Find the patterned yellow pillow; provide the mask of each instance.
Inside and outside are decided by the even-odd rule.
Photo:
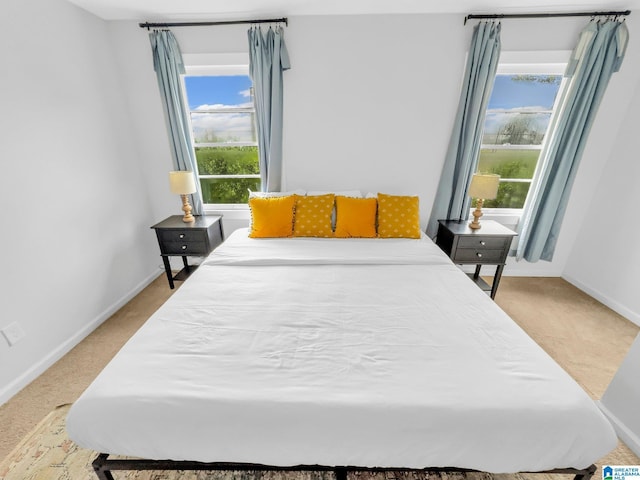
[[[305,196],[296,196],[295,215],[293,234],[294,237],[334,237],[333,233],[331,219],[334,203],[334,194],[325,194],[327,195]]]
[[[376,227],[376,220],[377,202],[376,198],[354,198],[342,196],[336,196],[336,221],[335,236],[341,238],[349,238],[353,237],[366,238],[374,238],[377,236]]]
[[[293,232],[293,221],[296,196],[294,195],[279,197],[255,197],[249,199],[249,205],[251,213],[251,226],[249,237],[256,238],[292,237]]]
[[[378,193],[378,236],[381,238],[420,238],[421,232],[419,221],[419,197],[415,196],[399,196],[389,195]]]

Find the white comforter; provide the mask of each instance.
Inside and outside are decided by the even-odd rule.
[[[586,468],[617,445],[614,430],[586,393],[428,239],[417,240],[339,239],[248,239],[245,231],[236,231],[141,328],[78,400],[69,413],[66,426],[72,439],[82,446],[104,452],[158,459],[263,463],[280,466],[310,464],[420,468],[452,466],[494,472],[537,471],[563,467]]]

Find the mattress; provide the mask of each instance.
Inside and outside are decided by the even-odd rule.
[[[617,442],[613,428],[582,388],[428,239],[249,239],[246,230],[237,230],[218,248],[168,301],[142,326],[73,405],[66,420],[68,433],[77,444],[100,452],[154,459],[258,463],[277,466],[311,465],[414,468],[437,467],[467,468],[496,473],[588,467],[615,447]]]

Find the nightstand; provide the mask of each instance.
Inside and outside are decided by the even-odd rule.
[[[182,220],[183,215],[174,215],[151,227],[156,233],[164,265],[170,288],[174,289],[174,280],[184,280],[196,269],[198,265],[188,265],[187,256],[206,256],[223,241],[223,236],[221,216],[214,215],[196,216],[194,222],[187,223]],[[171,270],[169,256],[182,256],[184,268],[174,276]]]
[[[497,222],[489,220],[481,220],[481,228],[476,230],[469,228],[467,220],[463,222],[447,220],[439,220],[436,243],[452,260],[456,264],[476,264],[475,273],[469,275],[480,288],[490,293],[491,298],[494,299],[496,294],[512,240],[517,234]],[[481,265],[496,265],[496,270],[493,280],[492,285],[488,285],[480,276]]]

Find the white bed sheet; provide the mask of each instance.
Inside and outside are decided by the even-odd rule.
[[[209,265],[287,265],[342,264],[451,264],[449,257],[427,237],[423,236],[420,240],[400,238],[396,239],[361,238],[335,238],[331,239],[307,237],[255,239],[248,237],[248,229],[240,229],[233,232],[231,238],[215,250],[213,254],[202,263]]]
[[[263,463],[282,466],[309,464],[421,468],[446,466],[496,472],[537,471],[563,467],[585,468],[613,449],[617,440],[612,427],[585,392],[501,310],[443,255],[429,239],[407,241],[367,240],[266,241],[246,238],[246,232],[235,232],[139,330],[72,407],[67,420],[68,433],[79,445],[102,452],[158,459]],[[304,249],[317,244],[324,264],[308,264]],[[283,242],[293,255],[281,265],[269,264],[278,256]],[[406,259],[389,260],[411,251],[424,253],[412,263]],[[376,250],[382,264],[368,263],[366,248]],[[241,251],[249,248],[255,257],[250,265]],[[401,255],[394,244],[404,244]]]

